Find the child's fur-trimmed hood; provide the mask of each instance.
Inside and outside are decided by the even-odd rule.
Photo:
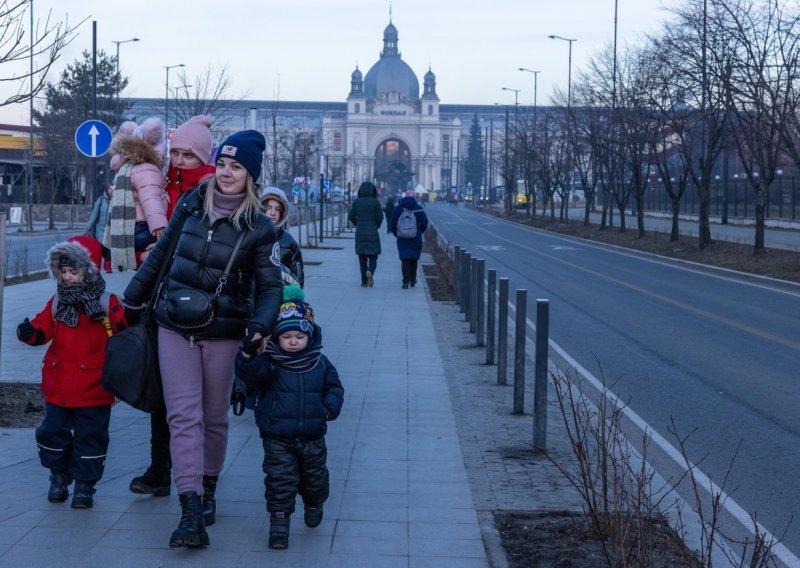
[[[57,282],[61,282],[61,270],[62,266],[68,266],[80,270],[83,276],[83,282],[90,282],[96,280],[99,276],[99,268],[93,260],[91,251],[79,241],[75,240],[72,240],[64,242],[58,243],[49,249],[47,253],[47,265],[51,275]]]

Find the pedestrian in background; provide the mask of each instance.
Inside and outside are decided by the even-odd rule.
[[[106,226],[108,222],[108,216],[110,208],[111,199],[114,189],[114,185],[109,185],[104,193],[95,201],[89,218],[87,222],[86,234],[91,237],[102,243]],[[102,245],[103,269],[108,273],[112,273],[110,249]]]
[[[125,290],[124,303],[131,322],[136,321],[154,290],[160,290],[155,312],[158,329],[158,355],[170,432],[170,445],[174,478],[181,506],[181,519],[170,539],[170,547],[197,547],[210,544],[205,527],[216,521],[215,492],[226,454],[228,438],[228,410],[234,375],[234,359],[240,344],[247,346],[270,334],[281,302],[282,284],[277,236],[273,225],[261,211],[255,183],[261,172],[265,139],[259,132],[250,130],[235,133],[225,140],[219,149],[214,176],[181,199],[166,231]],[[174,233],[178,233],[176,250],[163,285],[155,279]],[[194,302],[180,302],[181,297],[215,296],[213,313],[196,313]]]
[[[105,282],[100,274],[101,244],[89,236],[78,236],[52,247],[47,254],[47,264],[50,274],[56,281],[56,293],[32,321],[27,318],[17,327],[17,338],[24,343],[35,346],[51,342],[42,361],[42,389],[45,399],[45,416],[35,432],[41,464],[51,472],[48,501],[61,504],[69,497],[69,484],[76,481],[71,508],[92,508],[95,484],[102,478],[109,441],[109,425],[111,409],[116,397],[101,387],[101,376],[107,340],[110,334],[125,328],[124,312],[118,297],[105,293]]]
[[[210,130],[212,120],[211,116],[202,115],[193,117],[176,129],[170,141],[170,162],[167,174],[166,192],[169,198],[169,204],[167,210],[167,219],[170,219],[180,198],[203,181],[207,181],[215,173],[215,167],[208,164],[212,150],[212,136]],[[165,407],[150,414],[151,431],[150,444],[150,464],[144,473],[132,479],[129,488],[132,493],[160,496],[169,496],[171,491],[171,475],[170,436]]]
[[[391,234],[391,218],[393,214],[395,207],[395,200],[393,196],[388,196],[385,205],[383,209],[386,223],[386,228],[387,234]]]
[[[276,229],[280,246],[280,255],[282,270],[284,277],[284,284],[294,284],[302,288],[304,284],[304,264],[300,247],[294,238],[288,231],[286,227],[289,214],[289,201],[282,189],[274,187],[266,187],[261,191],[260,198],[262,210],[272,221]]]
[[[168,197],[165,190],[165,181],[162,171],[166,149],[163,122],[158,118],[148,118],[139,125],[129,121],[122,124],[111,145],[112,158],[109,166],[116,172],[108,226],[104,235],[104,245],[110,249],[112,265],[126,269],[137,269],[147,256],[147,252],[160,236],[167,224]]]
[[[275,549],[287,549],[290,530],[290,516],[294,512],[296,496],[300,494],[304,504],[304,523],[310,527],[317,527],[323,519],[323,505],[329,494],[329,477],[325,437],[328,422],[337,418],[342,407],[344,392],[336,367],[322,354],[321,331],[315,322],[313,309],[304,299],[304,291],[294,286],[284,288],[284,297],[272,336],[268,341],[244,348],[237,357],[236,366],[237,374],[256,389],[258,395],[255,414],[264,450],[263,470],[265,474],[267,509],[270,514],[269,547]]]
[[[377,197],[377,188],[371,182],[365,181],[359,187],[357,199],[353,202],[348,215],[349,222],[356,227],[355,242],[355,251],[359,258],[362,287],[372,287],[374,283],[374,276],[377,266],[377,258],[381,252],[380,236],[378,230],[383,222],[383,212]]]
[[[427,229],[428,221],[426,214],[414,197],[414,192],[410,191],[405,193],[393,212],[391,223],[391,231],[396,236],[397,247],[402,269],[402,290],[416,285],[418,259],[421,255],[422,245],[422,233]]]

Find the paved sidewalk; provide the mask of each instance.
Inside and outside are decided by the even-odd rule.
[[[149,456],[149,418],[121,403],[113,409],[110,448],[105,474],[97,489],[94,510],[73,510],[66,504],[47,503],[48,472],[38,463],[32,429],[0,429],[0,566],[50,567],[55,566],[260,566],[274,562],[281,566],[345,567],[483,567],[489,565],[470,486],[428,300],[420,276],[418,288],[403,290],[394,239],[382,233],[383,249],[372,289],[361,289],[351,232],[342,238],[326,238],[321,249],[305,249],[307,297],[323,330],[324,351],[339,370],[346,392],[342,416],[330,425],[328,439],[331,493],[320,528],[308,529],[296,514],[288,551],[271,551],[266,547],[267,519],[263,497],[262,449],[251,411],[231,419],[230,438],[225,468],[219,484],[217,523],[208,529],[211,545],[204,550],[168,549],[169,536],[179,520],[177,495],[164,498],[134,495],[127,490],[130,479],[144,470]],[[55,285],[48,280],[6,288],[0,379],[38,382],[42,348],[33,348],[17,343],[14,333],[16,323],[40,310]],[[109,289],[121,292],[129,275],[115,273],[108,278]]]

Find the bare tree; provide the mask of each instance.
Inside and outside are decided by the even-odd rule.
[[[800,21],[797,14],[786,13],[777,3],[741,0],[734,3],[725,3],[724,7],[730,19],[730,30],[736,41],[736,60],[733,65],[730,80],[727,85],[735,118],[735,140],[740,160],[755,195],[755,231],[754,254],[765,254],[764,233],[764,221],[768,189],[775,179],[780,156],[784,151],[783,119],[793,110],[793,90],[800,38]]]
[[[44,21],[38,20],[34,28],[29,30],[26,38],[26,24],[32,9],[32,0],[3,0],[0,4],[0,64],[6,64],[3,68],[8,70],[10,63],[12,68],[26,70],[19,72],[3,73],[0,77],[0,83],[17,84],[16,93],[4,99],[0,97],[0,106],[23,103],[35,96],[45,87],[47,73],[58,58],[63,50],[76,36],[77,26],[72,27],[66,22],[51,21],[51,11]],[[26,69],[25,62],[31,62]]]
[[[209,114],[214,117],[214,127],[220,127],[230,120],[238,103],[246,98],[249,93],[242,93],[239,97],[229,98],[232,82],[228,64],[209,64],[191,80],[184,71],[178,74],[178,82],[171,94],[174,98],[176,124],[181,124],[193,116]]]

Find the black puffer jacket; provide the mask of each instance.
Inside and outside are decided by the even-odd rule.
[[[198,189],[185,194],[177,206],[166,230],[126,288],[124,295],[126,305],[133,306],[143,305],[150,297],[169,242],[181,217],[188,214],[179,237],[175,256],[156,304],[156,318],[159,325],[198,339],[242,339],[249,320],[260,323],[267,331],[273,327],[281,301],[283,285],[279,265],[279,247],[273,223],[264,215],[259,213],[251,229],[247,231],[231,269],[230,276],[218,299],[214,320],[209,325],[187,332],[181,330],[171,322],[165,312],[164,299],[169,292],[181,288],[197,288],[211,294],[215,292],[235,245],[239,233],[226,217],[212,223],[202,214],[206,185],[202,184]]]
[[[280,256],[282,265],[286,267],[291,274],[297,281],[302,289],[304,285],[304,266],[301,249],[297,242],[289,232],[283,228],[278,228],[278,240],[280,247]]]
[[[292,371],[272,360],[266,353],[249,359],[244,358],[240,352],[236,360],[236,374],[247,383],[255,386],[259,393],[255,411],[257,425],[263,437],[318,439],[326,434],[328,421],[338,417],[343,403],[344,392],[336,367],[321,353],[316,365],[305,371]],[[317,326],[309,344],[301,354],[321,348],[321,335]],[[273,335],[270,342],[276,341]]]

